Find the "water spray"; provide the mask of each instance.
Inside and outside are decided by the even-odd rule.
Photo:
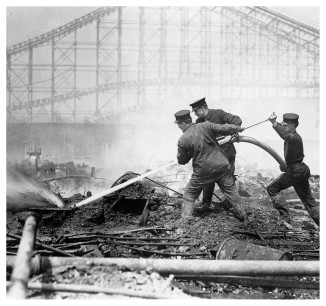
[[[11,164],[7,164],[7,209],[13,211],[22,211],[27,210],[33,208],[46,208],[44,207],[53,208],[63,208],[64,204],[61,198],[52,191],[49,186],[42,183],[38,182],[32,178],[25,175],[19,171]]]
[[[91,203],[100,198],[110,194],[136,182],[148,176],[166,168],[175,164],[177,164],[177,161],[173,161],[163,166],[150,171],[143,174],[116,186],[110,188],[96,195],[90,197],[76,204],[76,207],[78,207]]]

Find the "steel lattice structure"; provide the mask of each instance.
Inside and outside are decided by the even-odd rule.
[[[82,122],[86,117],[92,120],[105,121],[113,114],[160,104],[164,101],[203,95],[211,99],[308,98],[319,99],[319,30],[264,7],[103,7],[41,35],[7,48],[7,110],[9,122],[14,118],[21,121]]]

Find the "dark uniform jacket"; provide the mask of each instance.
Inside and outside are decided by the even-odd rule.
[[[310,171],[308,167],[303,162],[304,155],[303,142],[301,136],[296,132],[287,132],[283,126],[278,123],[275,127],[273,126],[275,130],[284,141],[284,156],[287,167],[286,172],[288,172],[294,177],[310,177]]]
[[[178,142],[178,153],[177,155],[178,163],[183,165],[189,162],[192,157],[193,174],[202,177],[207,177],[220,171],[224,167],[229,164],[227,157],[216,140],[216,135],[229,135],[237,132],[237,126],[230,124],[221,125],[208,122],[196,124],[194,123],[190,125],[180,138]]]
[[[242,122],[242,121],[239,116],[233,115],[224,111],[220,109],[208,109],[208,113],[206,117],[204,118],[197,118],[196,123],[198,123],[208,121],[218,124],[234,124],[240,126],[241,126]],[[236,150],[233,143],[226,143],[220,146],[222,147],[228,158],[233,157],[236,155]],[[222,135],[223,134],[218,134],[217,137]]]

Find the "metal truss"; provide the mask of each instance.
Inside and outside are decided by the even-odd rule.
[[[187,100],[203,96],[214,99],[293,98],[319,98],[319,30],[264,7],[229,7],[103,7],[49,32],[7,48],[7,111],[9,122],[13,119],[28,122],[44,120],[52,122],[80,122],[87,118],[96,122],[110,115],[138,108],[145,108],[176,100]]]
[[[228,77],[226,82],[230,85],[223,86],[222,90],[232,92],[235,96],[239,94],[236,89],[244,91],[257,92],[257,97],[298,98],[310,97],[317,98],[319,94],[319,31],[263,7],[224,7],[213,9],[222,17],[221,35],[225,48],[222,49],[224,61],[221,66],[221,74]],[[265,88],[265,90],[258,90],[258,88]],[[241,88],[236,84],[242,84]]]
[[[41,45],[50,43],[53,39],[58,40],[77,30],[91,23],[99,18],[102,18],[107,15],[111,14],[119,8],[117,7],[102,7],[98,9],[85,15],[80,18],[77,18],[70,22],[64,25],[43,34],[17,44],[7,48],[7,55],[10,56],[14,55],[18,53],[23,52],[31,48],[40,47]]]

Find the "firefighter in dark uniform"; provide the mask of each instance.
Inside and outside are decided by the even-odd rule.
[[[283,120],[280,124],[276,121],[277,117],[274,112],[269,118],[270,123],[271,122],[274,129],[284,141],[284,154],[286,165],[286,169],[281,169],[283,173],[277,178],[267,187],[267,191],[270,197],[274,208],[278,210],[283,220],[287,223],[291,224],[291,219],[288,206],[284,197],[280,193],[281,191],[293,186],[297,194],[313,220],[319,227],[319,205],[315,200],[312,195],[309,183],[310,171],[309,167],[303,162],[304,156],[303,142],[301,136],[297,133],[296,129],[299,123],[298,121],[299,117],[297,114],[291,113],[287,113],[283,115]]]
[[[231,124],[216,124],[209,122],[200,123],[196,124],[192,122],[189,110],[181,110],[174,115],[179,128],[184,132],[178,141],[178,153],[177,155],[178,163],[183,165],[188,163],[192,158],[193,173],[184,193],[181,217],[190,217],[193,213],[195,202],[206,185],[217,183],[224,194],[231,204],[230,212],[241,221],[245,221],[245,215],[241,206],[241,198],[238,193],[232,174],[230,165],[227,158],[216,140],[216,135],[230,135],[242,131],[241,127]]]
[[[192,110],[198,118],[197,117],[196,123],[199,123],[207,121],[218,124],[232,124],[236,125],[240,127],[242,123],[240,117],[226,112],[221,109],[209,109],[205,100],[205,98],[201,99],[190,104]],[[236,150],[234,144],[230,142],[228,142],[219,146],[223,149],[230,164],[231,168],[232,175],[235,181],[235,174],[234,176],[235,168],[235,162]],[[203,211],[209,208],[211,204],[215,184],[210,184],[204,187],[203,194],[203,200],[202,207],[198,208],[199,211]],[[226,197],[222,197],[221,202],[224,208],[228,208],[230,204]],[[217,137],[222,136],[220,133]]]

